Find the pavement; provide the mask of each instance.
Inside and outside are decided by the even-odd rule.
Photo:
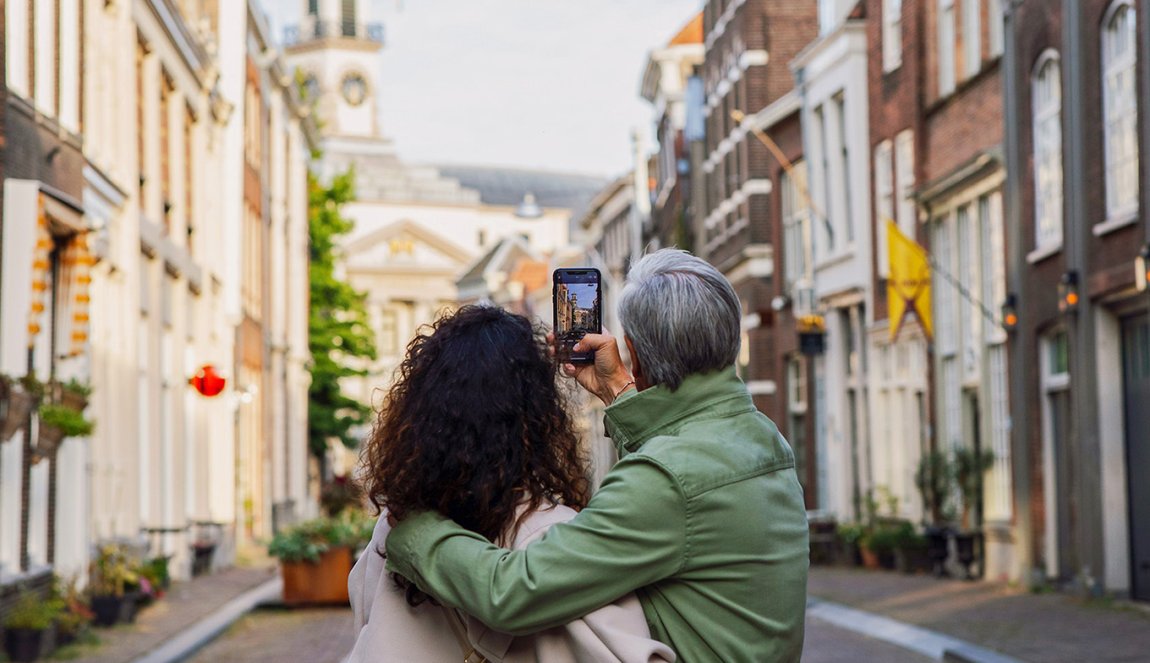
[[[1037,594],[1003,584],[942,579],[927,576],[831,567],[811,567],[804,661],[816,663],[857,663],[864,661],[919,663],[930,660],[975,663],[1119,661],[1150,661],[1150,606],[1111,600],[1087,600],[1064,594]],[[103,644],[73,659],[93,663],[164,663],[171,661],[257,663],[261,661],[299,661],[337,663],[355,641],[348,608],[289,610],[274,607],[281,588],[273,568],[232,569],[175,586],[165,599],[144,611],[134,625],[99,631]]]
[[[202,638],[206,635],[203,626],[219,620],[221,615],[226,615],[230,604],[252,591],[278,581],[278,570],[271,566],[260,566],[252,568],[231,568],[189,581],[175,583],[162,599],[141,610],[135,623],[122,625],[109,629],[94,629],[100,644],[71,646],[61,653],[72,660],[88,663],[131,663],[138,660],[181,660],[177,658],[146,658],[152,654],[169,650],[163,649],[166,644],[200,633]],[[254,603],[231,619],[236,620],[253,607]]]
[[[939,579],[930,576],[830,567],[812,567],[808,585],[809,613],[817,617],[837,616],[871,636],[923,653],[936,660],[975,661],[996,661],[1011,660],[1078,663],[1085,661],[1150,661],[1150,606],[1106,599],[1088,600],[1061,593],[1037,594],[1001,583]]]

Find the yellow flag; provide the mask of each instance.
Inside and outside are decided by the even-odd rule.
[[[928,338],[934,336],[931,314],[931,277],[929,261],[925,250],[912,239],[905,236],[893,221],[886,219],[890,274],[887,287],[887,293],[891,340],[896,339],[908,308],[915,312]]]

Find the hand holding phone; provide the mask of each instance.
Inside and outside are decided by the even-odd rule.
[[[601,272],[593,268],[576,268],[572,269],[556,269],[553,275],[553,308],[557,358],[561,363],[588,364],[595,362],[595,354],[593,350],[575,352],[572,347],[587,334],[599,334],[602,330]]]

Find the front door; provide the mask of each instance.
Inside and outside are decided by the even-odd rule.
[[[1136,600],[1150,601],[1150,480],[1150,427],[1150,385],[1150,315],[1144,314],[1123,320],[1124,389],[1127,460],[1127,473],[1132,570],[1131,596]]]

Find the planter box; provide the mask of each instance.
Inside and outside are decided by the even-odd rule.
[[[349,605],[348,580],[352,565],[352,551],[349,547],[332,548],[322,555],[317,563],[305,562],[281,562],[281,571],[283,582],[283,600],[287,606],[315,605]]]

